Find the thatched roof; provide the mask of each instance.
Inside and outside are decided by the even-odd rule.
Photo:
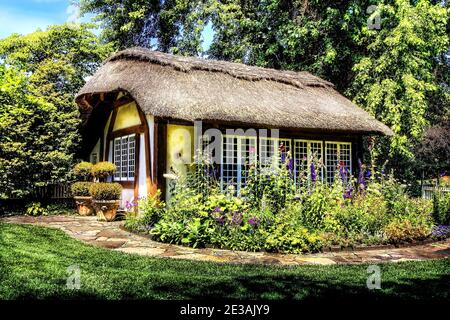
[[[86,84],[77,95],[77,102],[83,107],[83,98],[91,97],[95,94],[123,90],[128,92],[136,101],[144,112],[159,117],[192,121],[198,120],[217,121],[224,123],[244,124],[293,129],[392,134],[390,129],[337,92],[330,83],[306,72],[283,71],[247,66],[242,64],[172,55],[140,48],[132,48],[117,53],[107,60],[104,64]]]

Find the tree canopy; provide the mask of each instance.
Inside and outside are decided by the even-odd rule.
[[[394,159],[400,167],[414,158],[413,149],[420,139],[426,127],[442,120],[449,112],[450,105],[449,88],[449,1],[413,0],[383,0],[379,1],[361,0],[340,1],[316,0],[259,0],[253,1],[231,0],[220,1],[214,0],[165,0],[126,0],[119,2],[108,0],[80,0],[82,11],[96,14],[96,19],[102,22],[104,30],[103,36],[119,49],[135,45],[153,48],[166,52],[193,55],[198,55],[272,68],[309,71],[334,83],[339,91],[346,94],[359,105],[392,128],[396,136],[392,139],[382,139],[379,143],[378,153]],[[202,47],[202,33],[208,23],[212,25],[214,38],[210,48],[205,51]],[[367,21],[378,15],[381,21],[379,29],[369,29]]]
[[[0,157],[0,171],[3,175],[1,183],[6,185],[0,192],[3,196],[8,195],[26,196],[27,192],[34,187],[53,182],[64,181],[74,160],[79,141],[78,127],[80,123],[78,109],[74,101],[74,95],[85,82],[86,77],[92,75],[103,59],[109,54],[111,47],[101,43],[94,34],[90,32],[88,25],[67,24],[59,26],[53,26],[44,31],[38,31],[24,36],[15,34],[0,41],[0,59],[3,63],[0,79],[2,86],[0,105],[1,150]]]

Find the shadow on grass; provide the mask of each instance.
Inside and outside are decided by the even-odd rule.
[[[369,290],[366,285],[368,274],[366,265],[309,266],[289,267],[220,264],[159,258],[141,257],[89,246],[70,238],[61,231],[32,226],[7,225],[0,223],[0,299],[81,299],[86,300],[109,299],[196,299],[294,299],[306,302],[329,301],[435,301],[448,301],[450,297],[450,261],[446,259],[417,262],[390,263],[381,265],[381,290]],[[71,265],[79,265],[81,272],[81,287],[78,291],[67,289],[66,283],[68,275],[66,268]]]

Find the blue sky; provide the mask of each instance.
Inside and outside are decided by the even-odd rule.
[[[39,28],[44,29],[48,26],[54,24],[61,24],[76,18],[76,8],[70,4],[70,0],[0,0],[0,39],[8,36],[13,33],[26,34],[34,31]],[[202,47],[208,48],[212,40],[213,32],[209,24],[203,34],[204,43]],[[84,17],[83,20],[88,21],[89,17]]]
[[[34,31],[38,28],[44,29],[48,26],[54,24],[61,24],[65,22],[70,18],[73,18],[74,8],[70,7],[70,0],[0,0],[0,39],[8,36],[12,33],[26,34]]]

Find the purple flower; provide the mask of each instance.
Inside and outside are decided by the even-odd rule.
[[[370,179],[372,175],[371,171],[369,170],[367,170],[365,174],[365,178],[368,179]]]
[[[340,161],[339,166],[339,170],[342,182],[346,183],[347,181],[347,169],[344,162],[342,161]]]
[[[225,216],[221,215],[222,216],[217,216],[215,219],[217,223],[223,226],[225,223]]]
[[[346,199],[351,199],[352,197],[353,187],[351,187],[347,189],[343,195],[343,198]]]
[[[314,163],[311,163],[310,169],[311,173],[311,180],[312,182],[316,182],[317,178],[315,168]]]
[[[441,226],[436,226],[432,228],[431,233],[432,236],[434,237],[441,238],[445,238],[450,237],[450,226],[446,225],[439,225]]]
[[[249,219],[248,222],[251,225],[255,227],[259,226],[260,222],[258,218],[257,217],[253,217]]]
[[[240,225],[242,223],[243,217],[241,212],[237,211],[235,211],[232,216],[232,224],[236,225]]]
[[[287,153],[283,152],[281,154],[281,163],[283,163],[283,165],[286,161],[286,154]]]
[[[364,176],[364,172],[361,161],[362,160],[358,159],[359,172],[358,177],[358,185],[362,188],[364,188],[366,184]]]
[[[291,175],[293,173],[293,169],[294,165],[293,158],[290,158],[289,161],[288,166],[288,170]]]
[[[133,207],[132,203],[131,203],[128,201],[127,200],[125,206],[127,210],[129,210]]]

